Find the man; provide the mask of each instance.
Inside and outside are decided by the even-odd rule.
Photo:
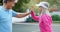
[[[12,8],[14,5],[16,1],[14,0],[4,0],[3,2],[3,6],[0,6],[0,32],[12,32],[12,17],[16,17],[21,18],[27,16],[29,14],[31,13],[29,12],[30,13],[18,14],[16,12],[12,10]]]

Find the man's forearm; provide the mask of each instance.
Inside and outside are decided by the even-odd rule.
[[[30,14],[31,13],[25,13],[21,14],[17,14],[17,16],[15,17],[21,18],[26,16]]]

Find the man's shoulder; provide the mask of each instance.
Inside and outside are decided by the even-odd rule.
[[[1,5],[0,7],[2,7]]]
[[[0,6],[0,16],[1,14],[2,6]]]
[[[1,5],[0,8],[0,15],[2,11],[3,10]]]
[[[0,6],[0,11],[2,8],[2,6]]]

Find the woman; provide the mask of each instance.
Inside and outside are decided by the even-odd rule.
[[[41,2],[35,6],[38,6],[38,10],[39,16],[35,16],[34,12],[34,8],[33,5],[30,9],[31,11],[31,15],[33,19],[39,22],[39,24],[40,32],[52,32],[52,26],[51,28],[52,20],[52,19],[49,13],[48,9],[49,5],[48,2]]]

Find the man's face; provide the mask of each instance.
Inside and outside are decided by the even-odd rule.
[[[7,2],[6,4],[8,9],[11,9],[15,4],[15,2]]]

